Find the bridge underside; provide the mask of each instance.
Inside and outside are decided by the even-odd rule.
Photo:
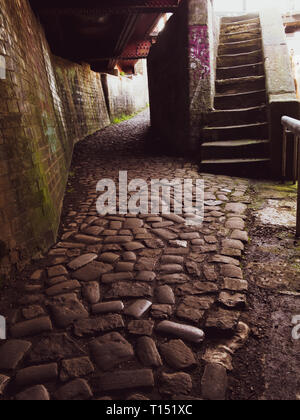
[[[155,29],[163,14],[176,12],[180,0],[152,0],[148,1],[134,0],[104,0],[100,2],[95,0],[79,1],[75,2],[67,0],[59,1],[50,1],[30,0],[33,9],[39,17],[46,31],[47,38],[54,54],[78,62],[86,62],[91,64],[93,71],[112,71],[119,61],[121,66],[127,68],[134,65],[134,61],[147,57],[152,44],[156,41],[157,34]]]

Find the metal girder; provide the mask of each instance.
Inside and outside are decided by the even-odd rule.
[[[154,12],[162,13],[175,12],[179,4],[180,0],[102,0],[99,5],[99,1],[91,0],[79,1],[75,2],[70,0],[60,1],[53,0],[51,3],[32,0],[31,2],[36,10],[43,15],[55,15],[59,14],[64,15],[84,15],[91,16],[105,14],[117,14],[156,13]]]
[[[140,40],[142,41],[132,43],[128,45],[122,53],[119,59],[122,60],[128,60],[143,59],[148,57],[152,43],[151,41],[147,40]]]

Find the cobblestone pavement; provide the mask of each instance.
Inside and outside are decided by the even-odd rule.
[[[99,217],[95,205],[97,197],[96,184],[100,179],[111,178],[117,181],[120,170],[129,170],[129,178],[194,178],[201,178],[196,167],[182,159],[145,153],[144,142],[148,130],[149,116],[147,110],[128,122],[112,126],[78,144],[76,148],[63,214],[59,241],[31,270],[24,282],[24,290],[9,320],[9,339],[0,348],[0,392],[4,399],[56,399],[60,400],[95,399],[226,399],[233,355],[244,345],[250,330],[240,319],[246,306],[247,283],[244,279],[240,262],[248,237],[245,226],[248,197],[248,182],[240,179],[203,174],[205,182],[205,220],[202,227],[187,226],[184,217],[166,215],[114,216]]]

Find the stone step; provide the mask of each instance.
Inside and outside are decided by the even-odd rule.
[[[248,177],[259,178],[263,177],[267,178],[270,173],[270,166],[271,160],[269,159],[264,158],[260,159],[219,159],[203,160],[200,166],[200,171],[204,173],[222,174],[226,175],[230,174],[232,176],[234,175],[242,177]]]
[[[202,132],[202,136],[204,140],[213,141],[235,140],[250,139],[263,139],[268,138],[268,125],[267,121],[262,123],[259,123],[243,125],[224,126],[218,127],[205,127]]]
[[[270,144],[269,140],[230,140],[232,141],[214,142],[208,142],[202,144],[201,155],[203,160],[218,159],[230,159],[263,158],[269,158],[270,154]]]
[[[224,17],[221,19],[221,23],[224,24],[236,23],[246,21],[255,19],[259,18],[259,14],[255,13],[249,13],[251,14],[247,14],[239,16],[230,16]]]
[[[256,51],[262,49],[262,39],[263,38],[260,37],[249,40],[246,40],[237,42],[221,43],[219,46],[219,55],[234,54]]]
[[[249,76],[247,77],[235,78],[231,79],[217,80],[216,83],[216,92],[219,94],[230,94],[254,91],[265,89],[265,76]]]
[[[258,16],[254,18],[240,20],[236,20],[231,22],[225,22],[222,18],[221,23],[221,32],[231,27],[238,27],[248,25],[252,25],[257,24],[255,25],[260,25],[260,19]]]
[[[260,37],[261,37],[261,28],[257,28],[244,31],[246,30],[239,32],[223,34],[220,34],[220,43],[224,43],[237,42],[254,39]]]
[[[262,49],[246,53],[236,54],[232,54],[222,55],[218,56],[217,61],[217,66],[220,67],[230,67],[234,66],[243,65],[255,64],[262,61]]]
[[[245,23],[241,22],[236,24],[230,24],[226,25],[221,28],[221,34],[224,35],[228,34],[237,33],[245,31],[252,30],[261,29],[260,23],[259,20],[253,23]]]
[[[249,124],[257,122],[262,122],[267,121],[267,109],[265,105],[261,106],[241,109],[225,110],[217,110],[212,112],[207,115],[207,126],[215,126],[228,125],[228,123],[237,124]]]
[[[249,92],[234,94],[224,95],[215,95],[215,109],[224,110],[235,109],[239,109],[247,107],[255,107],[267,104],[266,103],[266,90],[261,90],[257,91]]]
[[[239,66],[227,67],[221,67],[217,68],[217,79],[220,80],[235,78],[251,76],[257,76],[264,75],[264,66],[263,61],[259,63]]]

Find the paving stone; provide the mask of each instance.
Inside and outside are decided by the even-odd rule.
[[[105,238],[104,243],[107,244],[126,244],[131,243],[132,239],[132,237],[130,236],[109,236]],[[131,248],[130,250],[132,250]]]
[[[100,303],[96,305],[92,306],[92,310],[93,314],[110,313],[119,313],[123,312],[124,308],[124,306],[123,302],[119,301],[112,301],[114,302],[110,302]]]
[[[113,284],[111,288],[106,295],[106,299],[128,298],[149,297],[153,297],[153,292],[151,286],[147,284],[141,283],[132,283],[122,282]]]
[[[215,299],[212,297],[207,296],[203,297],[187,296],[183,300],[178,307],[176,314],[178,318],[188,321],[194,322],[198,324],[201,319],[203,318],[206,310],[210,309]]]
[[[170,318],[172,316],[173,312],[173,306],[164,304],[156,304],[152,306],[151,314],[152,318],[162,320],[166,320]]]
[[[227,240],[223,240],[222,243],[223,248],[230,248],[237,249],[243,251],[245,247],[244,248],[244,244],[240,241],[231,239],[225,239]]]
[[[223,285],[223,289],[239,292],[244,292],[248,291],[248,282],[244,280],[229,278],[224,278]]]
[[[149,310],[153,303],[147,300],[138,300],[125,309],[124,313],[129,316],[139,319],[140,318]]]
[[[149,240],[145,240],[145,243],[148,248],[153,249],[160,249],[164,247],[164,242],[162,240],[158,239],[153,239]]]
[[[81,287],[80,283],[77,281],[67,281],[69,282],[60,283],[46,290],[46,295],[51,297],[55,296],[76,290],[76,289],[80,289]]]
[[[207,364],[205,370],[204,375],[202,379],[202,395],[204,399],[214,401],[222,401],[226,399],[226,395],[228,386],[228,379],[226,369],[222,366],[218,364]]]
[[[122,363],[130,361],[134,359],[134,352],[133,348],[129,342],[127,341],[118,333],[113,332],[104,336],[99,339],[92,342],[89,345],[93,359],[98,367],[103,371],[108,371],[114,368]]]
[[[126,229],[134,229],[141,228],[143,225],[143,221],[140,219],[134,218],[130,218],[132,219],[127,219],[124,223],[123,228]]]
[[[100,387],[103,392],[110,391],[117,391],[133,389],[142,388],[154,388],[154,378],[152,370],[146,369],[141,369],[137,370],[123,371],[117,372],[100,375],[99,380]]]
[[[122,250],[121,246],[117,244],[105,244],[107,245],[103,245],[102,250],[103,253],[112,252],[121,252]]]
[[[133,280],[134,276],[133,273],[129,272],[125,272],[121,273],[118,273],[106,274],[102,276],[101,281],[106,284],[115,283],[124,281]]]
[[[24,358],[25,356],[31,348],[31,343],[26,341],[16,340],[8,340],[4,344],[0,346],[0,370],[7,371],[16,369],[19,364]]]
[[[149,271],[141,271],[137,274],[136,279],[137,281],[146,282],[151,282],[155,281],[156,277],[156,276],[155,272]]]
[[[211,258],[211,262],[223,264],[226,264],[240,266],[240,261],[236,259],[229,257],[228,257],[221,255],[216,255],[212,257]]]
[[[187,283],[190,280],[188,276],[184,274],[173,274],[169,275],[162,275],[159,277],[159,281],[164,284],[175,285]]]
[[[102,233],[104,229],[103,227],[96,226],[92,226],[87,228],[82,232],[86,235],[90,236],[98,236]]]
[[[206,328],[211,329],[230,334],[234,334],[236,330],[240,317],[240,312],[234,311],[229,311],[220,308],[216,310],[209,313],[206,323]]]
[[[193,388],[193,384],[191,376],[185,373],[180,373],[170,374],[162,373],[160,377],[159,383],[159,387],[160,393],[167,396],[171,396],[177,394],[179,389],[183,395],[190,394]]]
[[[214,265],[208,264],[204,264],[203,268],[203,272],[205,277],[207,281],[212,282],[214,282],[218,280],[218,276],[215,270],[215,269]]]
[[[50,396],[46,388],[42,385],[38,385],[33,387],[32,387],[16,395],[15,399],[19,401],[50,401]]]
[[[203,342],[205,336],[203,331],[197,328],[168,321],[162,321],[157,327],[157,331],[163,334],[174,335],[184,340],[198,344]]]
[[[57,248],[72,249],[83,249],[87,246],[86,245],[82,243],[65,242],[61,242],[57,244]],[[58,255],[57,253],[56,255]]]
[[[82,290],[83,294],[83,296],[90,304],[94,305],[98,303],[100,301],[101,295],[99,284],[96,282],[92,282],[84,285]]]
[[[153,332],[154,326],[154,322],[152,321],[143,320],[139,320],[137,321],[131,321],[128,325],[128,329],[129,333],[133,335],[146,336],[151,336]]]
[[[219,290],[217,285],[213,283],[205,282],[195,282],[193,283],[185,284],[177,286],[176,291],[176,295],[180,296],[193,295],[213,294],[217,293]]]
[[[0,396],[4,394],[7,387],[10,381],[10,377],[5,376],[0,374]]]
[[[113,230],[118,230],[122,229],[122,227],[123,223],[119,221],[112,221],[110,224],[110,228]]]
[[[110,314],[108,315],[104,315],[99,318],[94,318],[84,319],[77,321],[74,325],[74,335],[79,338],[93,336],[97,334],[118,330],[124,328],[124,324],[123,319],[120,315],[116,314]]]
[[[238,214],[243,214],[247,210],[247,206],[245,204],[239,203],[228,203],[227,205],[226,203],[225,210],[226,212],[230,212]]]
[[[125,249],[129,252],[138,251],[145,248],[146,247],[142,244],[138,242],[129,242],[131,243],[126,243],[124,247],[125,247]]]
[[[27,320],[31,320],[37,318],[45,316],[46,314],[45,310],[40,306],[38,305],[35,305],[25,308],[22,309],[22,313],[23,317]]]
[[[120,256],[114,253],[110,253],[104,253],[100,256],[99,260],[102,262],[110,264],[114,264],[116,262],[120,259]]]
[[[231,239],[238,240],[243,242],[248,243],[249,239],[248,233],[246,231],[240,230],[234,230],[231,235]]]
[[[167,228],[172,226],[175,224],[171,221],[167,221],[163,222],[153,223],[152,226],[154,229],[163,228]]]
[[[56,325],[60,328],[65,328],[71,325],[75,321],[80,319],[87,318],[89,315],[87,311],[75,294],[68,294],[62,295],[56,297],[53,304],[52,302],[49,306],[53,319]]]
[[[226,222],[225,227],[229,229],[239,230],[243,230],[245,227],[245,223],[242,219],[238,218],[231,218]]]
[[[221,274],[223,277],[230,278],[243,279],[243,274],[241,269],[242,268],[231,265],[225,265],[221,266]]]
[[[242,255],[242,251],[238,249],[228,248],[223,248],[221,252],[221,254],[227,256],[232,257],[236,257],[240,258]]]
[[[37,270],[31,275],[30,279],[33,281],[38,281],[42,280],[43,274],[44,274],[44,270]]]
[[[151,231],[162,239],[165,240],[173,240],[177,238],[178,238],[178,234],[174,234],[176,233],[169,231],[171,230],[163,229],[154,229]]]
[[[123,260],[127,262],[136,262],[137,258],[136,254],[132,252],[128,252],[130,251],[126,252],[122,255]]]
[[[10,332],[12,337],[15,338],[20,338],[38,335],[38,334],[52,331],[52,325],[51,321],[49,317],[44,317],[36,319],[19,323],[12,326]]]
[[[147,258],[143,257],[139,259],[136,265],[136,270],[139,271],[154,271],[155,267],[157,263],[157,258]]]
[[[72,274],[74,278],[78,279],[77,280],[89,282],[94,281],[99,281],[102,275],[110,272],[113,270],[113,266],[109,264],[105,264],[101,262],[98,262],[94,261],[86,266],[77,271],[76,271]]]
[[[91,389],[87,381],[82,379],[77,379],[60,388],[55,395],[56,400],[65,401],[75,401],[88,400],[93,397],[93,394]]]
[[[198,364],[197,363],[194,355],[190,348],[186,346],[182,340],[173,340],[161,345],[160,350],[162,355],[169,366],[177,370],[183,370],[194,367]]]
[[[137,342],[137,354],[141,362],[145,367],[158,368],[162,366],[163,364],[155,342],[149,337],[141,337]]]
[[[100,241],[101,243],[101,239],[93,236],[91,236],[79,234],[74,236],[74,239],[87,245],[94,245],[99,243]]]
[[[67,275],[68,275],[68,273],[65,267],[61,265],[57,266],[55,266],[48,269],[48,276],[49,278],[62,276]]]
[[[95,260],[98,256],[97,254],[85,254],[75,259],[70,263],[68,265],[69,268],[73,270],[77,270],[85,266]]]
[[[166,255],[161,258],[161,263],[164,264],[174,264],[183,265],[184,261],[184,257],[180,256],[179,256]]]
[[[130,396],[127,399],[127,401],[150,401],[150,399],[145,396],[141,394],[134,394]]]
[[[53,381],[57,380],[58,374],[58,367],[56,363],[51,364],[29,367],[18,371],[16,375],[15,382],[18,387],[23,387],[31,385],[36,385]]]
[[[178,265],[174,264],[169,264],[171,265],[163,265],[160,267],[160,271],[163,273],[170,274],[182,273],[183,271],[183,266]]]
[[[189,249],[187,248],[176,248],[170,247],[172,248],[165,248],[164,253],[167,255],[180,256],[184,256],[189,254]]]
[[[183,240],[187,240],[190,241],[195,239],[199,239],[200,237],[199,233],[197,232],[193,232],[189,233],[184,233],[180,234],[180,238]]]
[[[186,268],[189,274],[195,276],[200,277],[201,273],[201,271],[200,267],[196,262],[192,261],[187,261],[186,264]]]
[[[165,218],[165,219],[173,221],[174,223],[181,224],[185,224],[186,222],[186,220],[182,217],[178,215],[174,214],[162,214],[163,218]]]
[[[174,305],[176,302],[175,296],[173,291],[172,288],[167,285],[163,286],[161,286],[156,289],[156,294],[157,302],[161,304]]]
[[[243,294],[237,293],[233,294],[228,292],[221,292],[219,298],[219,302],[226,307],[231,308],[245,308],[247,300],[245,295]]]
[[[126,262],[118,262],[115,269],[117,273],[118,272],[133,272],[134,270],[134,263]]]
[[[77,356],[84,356],[85,354],[75,341],[69,337],[66,333],[61,334],[53,334],[48,337],[42,338],[33,348],[30,354],[29,359],[30,363],[34,364],[52,362],[57,362],[63,359],[68,358],[73,358]]]

